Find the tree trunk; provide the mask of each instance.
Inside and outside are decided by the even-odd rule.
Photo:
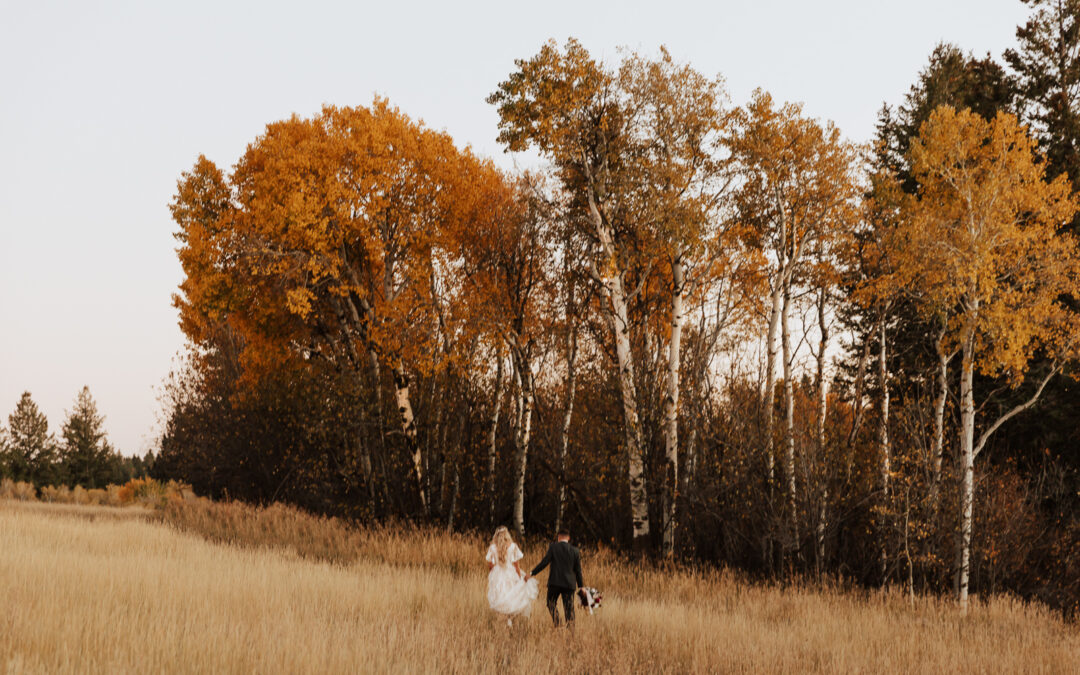
[[[421,452],[417,437],[415,421],[409,393],[409,380],[402,367],[398,366],[392,369],[396,403],[402,430],[408,448],[410,452],[419,497],[423,513],[426,517],[429,513],[428,499],[424,487],[424,476]]]
[[[816,384],[817,404],[816,427],[818,452],[824,457],[826,442],[827,389],[825,376],[826,360],[826,354],[830,337],[826,314],[827,306],[827,295],[825,289],[819,290],[818,305],[819,342],[816,360]]]
[[[684,272],[682,260],[678,258],[672,262],[672,279],[673,283],[669,348],[668,355],[667,391],[664,400],[665,464],[662,514],[663,524],[662,556],[670,557],[674,554],[675,541],[678,477],[678,410],[680,387],[680,361],[681,337],[683,322],[683,297],[685,286]]]
[[[819,464],[822,468],[819,479],[824,483],[819,493],[819,500],[816,529],[816,555],[817,569],[819,577],[824,572],[826,519],[828,496],[827,475],[824,468],[827,464],[826,445],[827,391],[825,374],[826,352],[829,341],[829,332],[826,314],[827,306],[827,291],[823,288],[819,289],[818,304],[819,342],[817,354],[816,374],[817,404],[816,418],[817,434],[817,451]]]
[[[951,355],[945,355],[943,342],[946,330],[942,328],[936,341],[936,349],[938,358],[937,391],[934,404],[934,433],[932,454],[933,460],[933,469],[931,491],[932,499],[936,501],[939,490],[943,460],[944,444],[944,414],[948,391],[948,365]]]
[[[425,450],[424,454],[426,477],[426,490],[430,503],[431,512],[438,518],[443,515],[446,481],[446,468],[443,454],[444,446],[442,442],[445,438],[445,424],[444,415],[445,389],[439,390],[438,385],[438,380],[437,376],[432,376],[428,405],[435,400],[435,422],[433,426],[428,426],[425,436]],[[438,480],[436,485],[433,484],[436,470],[438,471]]]
[[[383,387],[380,364],[377,352],[373,349],[368,349],[368,356],[372,374],[372,384],[374,395],[375,415],[379,437],[379,461],[382,473],[382,488],[384,504],[389,506],[391,502],[389,482],[386,466],[387,456],[386,433],[386,422],[384,418],[383,401]]]
[[[872,334],[869,330],[864,338],[863,347],[858,364],[854,385],[854,391],[852,403],[854,411],[852,426],[848,436],[848,447],[852,446],[860,429],[864,410],[863,402],[865,391],[865,376],[869,365]]]
[[[453,532],[454,528],[455,518],[460,490],[460,475],[458,463],[455,461],[453,469],[453,489],[448,512],[447,523],[447,532]]]
[[[644,468],[642,435],[638,410],[633,357],[631,346],[627,295],[623,282],[623,269],[619,263],[612,226],[605,222],[596,200],[597,189],[589,162],[582,164],[590,184],[587,195],[590,218],[603,256],[603,263],[596,275],[609,304],[605,308],[614,339],[624,421],[624,438],[628,459],[628,471],[633,543],[634,550],[641,551],[648,547],[650,530],[646,478]]]
[[[687,440],[684,446],[684,467],[679,476],[681,497],[685,498],[693,485],[697,466],[696,444],[698,433],[695,414],[691,412],[689,423],[690,429]],[[687,517],[684,507],[683,518]]]
[[[576,378],[577,334],[577,326],[571,326],[568,331],[567,362],[566,399],[561,427],[559,457],[560,484],[555,524],[556,533],[562,529],[567,496],[566,475],[566,460],[568,452],[569,435],[575,398]]]
[[[516,389],[518,398],[517,413],[517,422],[515,430],[515,475],[513,525],[519,538],[524,537],[524,492],[527,461],[531,432],[531,426],[534,398],[533,379],[527,356],[521,352],[519,348],[515,348],[514,357],[515,379],[518,385]]]
[[[612,304],[610,319],[615,338],[624,421],[624,437],[628,458],[628,479],[630,494],[632,528],[634,548],[639,551],[647,548],[650,529],[646,482],[644,467],[641,431],[637,409],[634,369],[629,336],[629,325],[627,305],[620,277],[616,275],[610,282],[612,287],[609,297]]]
[[[362,430],[358,439],[360,447],[360,457],[362,468],[367,486],[369,505],[372,515],[375,515],[376,503],[376,496],[375,487],[377,483],[373,468],[371,453],[364,434]]]
[[[777,280],[775,289],[771,292],[771,303],[767,341],[767,356],[764,406],[765,410],[765,431],[767,476],[771,501],[771,495],[775,485],[774,415],[776,368],[780,322],[784,301],[782,284]]]
[[[888,519],[886,512],[889,503],[891,468],[891,450],[888,431],[890,398],[888,382],[886,318],[884,311],[879,321],[879,349],[878,362],[879,380],[881,388],[880,413],[878,432],[878,439],[880,458],[880,476],[882,491],[882,504],[881,525],[879,532],[881,547],[881,571],[883,582],[887,569],[888,553],[886,541],[885,527]]]
[[[496,377],[493,390],[493,401],[488,433],[488,456],[487,479],[487,492],[489,504],[489,526],[494,527],[495,521],[496,501],[495,482],[497,451],[497,430],[502,400],[502,384],[504,363],[501,351],[496,349],[497,366]]]
[[[963,339],[962,354],[961,389],[961,401],[960,468],[960,526],[956,542],[956,577],[955,586],[961,613],[966,614],[968,609],[968,595],[973,506],[974,420],[975,416],[973,388],[974,346],[973,329],[967,328]]]
[[[781,314],[781,334],[785,404],[785,429],[784,434],[787,481],[787,505],[792,538],[792,546],[794,550],[799,551],[799,533],[797,503],[794,426],[793,367],[790,339],[789,320],[790,286],[784,292]]]

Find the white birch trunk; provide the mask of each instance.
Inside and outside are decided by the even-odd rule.
[[[668,355],[667,391],[664,400],[665,464],[663,502],[662,510],[663,518],[662,555],[669,558],[674,552],[677,516],[678,460],[678,411],[680,388],[680,375],[681,337],[684,315],[683,305],[685,285],[683,262],[678,258],[672,262],[672,279],[673,283],[669,348]]]
[[[783,290],[779,277],[772,291],[767,340],[767,356],[765,390],[765,430],[767,473],[770,495],[774,489],[775,481],[774,420],[776,365],[778,358],[778,344],[780,321],[783,305]]]
[[[826,443],[827,391],[827,387],[825,370],[826,366],[826,354],[830,337],[826,314],[827,306],[827,299],[825,289],[819,291],[818,306],[819,342],[816,361],[817,397],[817,413],[816,426],[818,451],[823,459]]]
[[[624,420],[624,434],[628,457],[628,478],[630,494],[632,526],[634,547],[639,550],[647,547],[650,528],[640,424],[637,410],[633,360],[630,343],[627,305],[620,275],[616,275],[608,281],[610,288],[609,297],[612,307],[609,318],[614,333]]]
[[[527,462],[531,433],[531,426],[534,401],[533,379],[527,357],[515,347],[514,364],[516,373],[518,404],[518,422],[515,429],[515,477],[513,519],[514,528],[519,537],[524,537],[524,493]]]
[[[787,480],[787,502],[792,538],[792,545],[795,550],[799,550],[799,532],[797,506],[794,424],[794,408],[792,358],[789,327],[789,314],[790,288],[785,288],[781,313],[781,335],[783,366],[783,377],[785,401],[785,428],[784,432],[786,476]]]
[[[823,287],[819,290],[818,305],[819,341],[817,355],[817,445],[818,459],[823,467],[827,461],[826,447],[827,389],[825,375],[826,353],[829,341],[829,332],[826,314],[827,306],[827,294]],[[819,496],[816,532],[816,558],[819,576],[824,572],[825,540],[828,494],[828,486],[824,483]],[[821,481],[825,481],[825,471],[821,470]]]
[[[888,382],[886,321],[884,311],[879,322],[879,349],[878,362],[879,380],[881,388],[880,415],[878,433],[878,439],[880,458],[880,478],[882,489],[882,500],[881,529],[879,533],[881,540],[881,571],[883,578],[887,570],[888,554],[884,529],[887,522],[887,517],[885,510],[889,502],[891,470],[891,450],[888,431],[890,408],[890,398]]]
[[[975,413],[973,391],[974,341],[973,329],[968,328],[965,332],[962,349],[961,400],[960,468],[960,526],[957,538],[956,563],[956,591],[961,612],[966,615],[968,608],[968,594],[972,531],[973,501],[974,423]]]
[[[944,327],[939,334],[936,343],[936,350],[938,358],[937,391],[934,403],[934,432],[932,453],[933,463],[933,468],[931,492],[932,498],[936,500],[939,490],[943,462],[944,442],[944,414],[948,391],[948,364],[952,355],[946,355],[943,342],[945,333]]]
[[[628,478],[630,498],[633,544],[636,551],[647,549],[650,530],[646,481],[644,466],[641,429],[638,411],[633,358],[629,331],[628,302],[611,227],[605,223],[595,200],[594,186],[590,185],[587,195],[590,215],[604,259],[599,275],[599,281],[608,301],[606,312],[614,339],[624,421],[624,437],[628,458]],[[585,168],[589,173],[589,166],[586,161]]]

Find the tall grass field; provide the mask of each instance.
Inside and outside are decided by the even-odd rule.
[[[282,507],[260,510],[240,505],[173,503],[163,510],[0,501],[0,671],[11,673],[119,672],[134,673],[554,673],[682,673],[769,672],[949,673],[972,672],[1076,673],[1080,667],[1080,631],[1046,609],[1002,597],[976,604],[966,618],[946,599],[918,598],[913,603],[902,594],[776,587],[746,583],[722,572],[695,572],[628,563],[605,551],[583,550],[585,582],[604,591],[604,608],[594,616],[579,615],[575,632],[553,629],[540,598],[531,616],[510,628],[486,609],[484,539],[413,530],[358,530]],[[526,564],[540,559],[543,541],[526,545]]]

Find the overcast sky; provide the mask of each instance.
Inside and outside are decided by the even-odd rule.
[[[324,104],[365,105],[377,94],[481,153],[510,165],[495,142],[497,115],[483,100],[513,68],[513,60],[533,55],[545,39],[576,37],[594,54],[613,60],[620,45],[655,55],[660,45],[706,74],[723,74],[735,103],[743,103],[755,87],[767,88],[777,99],[803,102],[809,115],[834,120],[851,140],[868,140],[880,104],[900,100],[936,43],[945,39],[975,53],[1001,56],[1027,12],[1019,0],[790,0],[683,2],[509,2],[230,2],[226,1],[123,2],[0,0],[0,419],[4,423],[22,391],[29,389],[56,431],[82,385],[91,387],[114,445],[127,454],[152,448],[161,425],[156,391],[184,344],[170,297],[181,278],[168,208],[178,177],[201,153],[228,168],[267,123],[295,113],[310,116]]]

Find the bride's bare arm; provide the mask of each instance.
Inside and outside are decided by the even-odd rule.
[[[515,561],[513,564],[518,576],[520,577],[522,576],[522,572],[518,561]]]

